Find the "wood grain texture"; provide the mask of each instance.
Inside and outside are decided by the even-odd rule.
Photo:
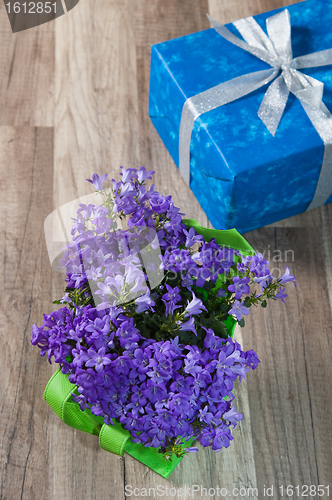
[[[120,166],[138,165],[139,160],[138,137],[138,106],[136,76],[136,54],[134,37],[125,3],[102,1],[97,3],[89,0],[56,21],[56,75],[55,144],[55,195],[56,205],[76,198],[79,194],[91,192],[91,188],[84,179],[94,173],[107,172],[115,175]]]
[[[276,489],[279,485],[332,484],[331,384],[332,230],[332,204],[291,218],[245,235],[255,249],[267,252],[276,272],[284,266],[287,249],[288,262],[298,281],[297,289],[290,287],[287,303],[271,303],[266,310],[258,308],[247,320],[245,329],[238,329],[235,336],[247,349],[256,349],[262,362],[255,372],[249,374],[247,383],[236,384],[237,408],[245,417],[235,431],[233,445],[219,453],[201,448],[199,453],[185,457],[169,479],[165,480],[127,454],[122,459],[99,449],[98,439],[65,426],[43,401],[43,390],[54,369],[29,344],[32,322],[41,323],[42,313],[52,311],[52,301],[62,293],[64,276],[50,269],[43,237],[43,221],[53,208],[92,191],[85,179],[95,172],[117,178],[119,167],[145,167],[156,171],[154,181],[158,190],[165,194],[171,193],[177,206],[205,226],[209,221],[180,175],[148,117],[150,45],[210,27],[205,12],[223,23],[292,3],[288,0],[172,0],[165,2],[158,0],[81,0],[76,8],[52,23],[13,35],[2,2],[0,6],[0,118],[1,222],[0,265],[5,284],[0,307],[1,342],[0,401],[0,500],[125,499],[125,485],[141,488],[201,486],[205,488],[258,488],[259,494],[242,495],[244,499],[263,498],[263,485],[275,487],[273,498],[281,498]],[[222,498],[203,491],[171,498]],[[281,252],[283,262],[273,262],[275,249]]]
[[[55,146],[55,202],[60,205],[92,190],[84,180],[94,172],[101,173],[107,172],[112,176],[118,175],[119,165],[137,167],[142,164],[156,171],[155,181],[162,192],[175,191],[175,201],[181,204],[183,211],[195,215],[202,222],[207,223],[207,218],[181,178],[150,121],[148,115],[148,93],[150,46],[155,43],[209,27],[205,14],[208,4],[191,1],[170,3],[156,2],[152,5],[145,1],[119,2],[102,0],[98,2],[98,9],[92,0],[88,1],[56,21],[56,69]]]
[[[297,3],[297,0],[249,0],[245,1],[241,0],[209,0],[209,13],[211,17],[224,24],[232,22],[239,19],[255,15],[285,6]]]
[[[54,112],[54,36],[52,23],[48,23],[39,27],[15,34],[12,33],[3,2],[0,3],[0,65],[1,69],[0,74],[0,125],[25,126],[53,126]]]
[[[50,430],[50,413],[43,400],[43,391],[49,377],[49,370],[41,356],[34,356],[30,340],[32,322],[39,322],[43,312],[51,312],[51,275],[43,233],[43,221],[52,206],[53,133],[51,129],[40,129],[29,127],[0,127],[1,219],[0,267],[3,285],[0,314],[1,333],[0,408],[1,415],[0,438],[0,499],[49,499],[48,478],[48,437]]]
[[[311,227],[315,229],[317,233],[323,254],[323,258],[330,306],[332,310],[332,222],[332,206],[330,204],[318,208],[307,213],[300,214],[272,224],[267,227]]]
[[[330,418],[332,409],[331,386],[326,382],[331,376],[331,312],[327,290],[323,255],[318,230],[312,227],[290,228],[261,228],[246,235],[257,251],[265,251],[270,246],[272,256],[282,256],[282,262],[273,264],[276,269],[285,265],[286,251],[294,251],[294,262],[286,262],[297,277],[297,289],[288,287],[289,295],[286,304],[278,303],[269,305],[267,310],[259,309],[248,317],[244,345],[255,349],[261,360],[261,364],[251,378],[249,386],[249,399],[258,486],[261,492],[264,484],[277,486],[291,484],[330,484],[332,480],[331,459],[332,429]],[[280,249],[281,254],[273,253]]]
[[[150,67],[150,51],[151,45],[208,28],[209,24],[206,15],[208,11],[208,1],[197,2],[190,0],[179,2],[148,2],[141,0],[134,19],[134,30],[136,34],[137,58],[137,81],[138,85],[140,158],[142,164],[156,172],[154,181],[159,191],[165,194],[172,193],[176,205],[181,207],[181,211],[195,218],[203,225],[208,225],[209,221],[176,168],[174,168],[174,163],[165,149],[161,140],[148,116],[148,98]]]

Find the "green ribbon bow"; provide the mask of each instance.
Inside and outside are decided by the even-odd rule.
[[[61,420],[71,427],[99,437],[99,443],[101,448],[116,455],[123,456],[125,451],[138,460],[165,478],[169,477],[182,458],[172,457],[172,461],[166,461],[162,454],[158,452],[158,448],[146,447],[139,443],[134,443],[130,440],[131,434],[123,428],[119,421],[112,419],[114,425],[108,425],[104,424],[103,418],[93,415],[89,409],[81,410],[78,403],[74,403],[72,399],[72,393],[78,394],[77,386],[69,382],[68,375],[63,374],[60,368],[50,379],[45,389],[44,398]],[[234,229],[222,231],[204,228],[194,219],[183,219],[184,224],[189,228],[193,226],[197,233],[204,236],[205,241],[209,241],[214,237],[219,245],[225,246],[236,249],[245,255],[252,254],[253,250],[243,237]],[[237,321],[230,315],[225,322],[228,333],[232,338]],[[190,447],[196,439],[192,438],[185,443],[184,447]]]

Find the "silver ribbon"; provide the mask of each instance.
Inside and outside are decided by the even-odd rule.
[[[252,16],[233,23],[245,41],[232,34],[228,29],[208,16],[212,26],[219,34],[230,42],[269,64],[272,68],[266,70],[250,73],[225,82],[192,97],[187,99],[183,107],[181,119],[179,139],[179,170],[188,185],[190,178],[190,145],[192,132],[195,120],[202,114],[231,102],[244,96],[272,81],[268,88],[258,111],[258,115],[274,137],[291,91],[300,101],[304,109],[323,142],[325,147],[323,161],[314,197],[307,210],[315,208],[324,204],[330,196],[332,191],[332,123],[331,114],[322,101],[324,84],[317,80],[298,71],[303,68],[316,67],[332,64],[332,49],[322,51],[298,57],[293,59],[291,43],[291,28],[289,11],[287,9],[267,19],[267,36]]]

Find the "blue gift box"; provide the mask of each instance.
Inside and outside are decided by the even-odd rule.
[[[236,228],[242,233],[308,210],[314,196],[323,161],[324,144],[297,98],[290,93],[286,108],[274,137],[269,132],[257,113],[269,84],[246,96],[205,113],[196,119],[193,129],[190,148],[190,187],[214,227],[218,229]],[[149,104],[149,114],[154,125],[177,166],[179,165],[179,133],[182,109],[187,99],[221,83],[245,74],[271,68],[268,64],[226,40],[213,29],[209,29],[152,46]],[[307,0],[287,7],[291,17],[293,58],[299,56],[332,48],[332,0],[321,2]],[[302,69],[301,72],[324,83],[324,103],[332,112],[332,65]],[[278,9],[254,17],[266,33],[266,19],[285,9]],[[230,23],[227,28],[240,39],[239,31]],[[332,195],[324,203],[332,202]]]

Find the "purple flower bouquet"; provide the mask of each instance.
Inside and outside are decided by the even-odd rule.
[[[275,279],[269,270],[268,263],[261,254],[255,254],[247,243],[235,230],[219,231],[202,228],[196,221],[183,219],[171,196],[163,196],[144,183],[153,173],[142,168],[122,170],[120,182],[113,180],[111,189],[102,188],[107,176],[94,174],[89,182],[96,188],[96,203],[80,204],[71,231],[72,239],[65,249],[60,263],[66,273],[66,293],[57,303],[63,307],[45,316],[41,327],[33,325],[31,342],[40,348],[42,357],[47,354],[50,364],[53,356],[61,371],[76,388],[71,397],[83,412],[87,409],[108,426],[119,425],[130,433],[131,442],[147,448],[156,448],[168,461],[198,450],[189,445],[196,439],[205,447],[210,446],[216,451],[229,446],[232,439],[231,431],[243,417],[234,408],[233,384],[235,380],[245,378],[250,368],[255,369],[260,361],[252,350],[244,352],[238,342],[230,338],[236,322],[244,327],[244,317],[253,305],[266,306],[267,299],[285,299],[285,282],[295,281],[288,268],[281,278]]]

